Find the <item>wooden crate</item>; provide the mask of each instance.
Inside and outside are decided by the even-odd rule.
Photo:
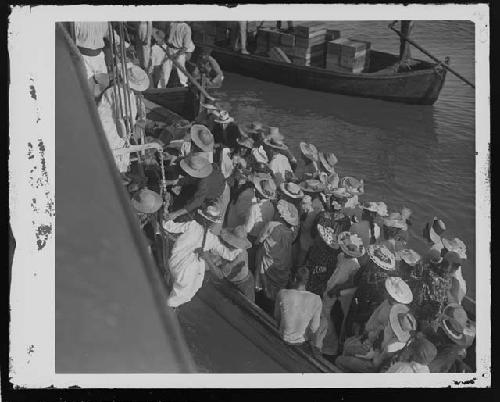
[[[332,41],[340,38],[341,36],[341,31],[332,29],[327,29],[326,36],[326,40],[328,41]]]
[[[304,38],[297,36],[295,39],[295,46],[301,48],[308,48],[319,44],[323,44],[325,43],[327,38],[326,34],[322,34],[309,38]]]
[[[367,41],[351,37],[351,38],[348,39],[357,42],[361,42],[366,44],[366,53],[364,68],[366,70],[368,70],[370,66],[370,60],[371,42],[369,41]]]
[[[325,48],[324,44],[320,44],[310,47],[306,48],[302,48],[298,47],[293,48],[293,56],[298,57],[305,57],[313,55],[324,55],[325,53]]]
[[[269,30],[268,36],[269,40],[269,47],[276,47],[280,45],[280,37],[281,33],[279,31],[275,30]]]
[[[291,34],[284,33],[280,33],[280,45],[291,47],[295,46],[295,35]]]
[[[367,52],[365,43],[356,41],[348,40],[341,45],[341,51],[340,66],[348,68],[359,68],[359,66],[364,66]]]
[[[333,65],[340,65],[342,48],[342,44],[348,42],[348,38],[340,38],[326,43],[326,54],[327,68]]]
[[[312,21],[307,23],[302,23],[298,25],[294,28],[294,31],[297,36],[305,38],[309,38],[321,33],[326,34],[326,27],[324,23]]]

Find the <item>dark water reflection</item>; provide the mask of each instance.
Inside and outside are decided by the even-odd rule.
[[[317,92],[283,86],[233,74],[226,74],[225,86],[215,95],[228,103],[232,115],[242,122],[258,120],[280,128],[295,153],[299,154],[298,143],[303,140],[313,142],[319,149],[333,151],[339,159],[338,170],[341,175],[351,175],[365,179],[366,199],[385,201],[391,209],[409,206],[414,212],[415,226],[411,228],[412,245],[419,252],[425,251],[425,245],[421,238],[422,226],[436,215],[446,222],[450,236],[461,238],[467,244],[469,261],[475,261],[475,146],[474,91],[449,73],[439,99],[433,106],[414,106]],[[414,39],[438,57],[450,56],[453,67],[470,80],[474,81],[474,25],[465,21],[431,21],[417,23],[414,32]],[[399,42],[387,28],[387,22],[350,22],[330,23],[342,32],[343,36],[351,36],[372,41],[372,48],[395,52]],[[464,269],[464,275],[468,281],[468,295],[475,297],[474,264],[469,262]],[[415,50],[414,57],[425,58]]]

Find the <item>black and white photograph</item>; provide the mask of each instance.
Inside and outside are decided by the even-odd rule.
[[[213,5],[143,6],[16,6],[11,10],[9,34],[11,124],[9,165],[10,251],[10,382],[21,387],[177,388],[182,387],[489,387],[491,383],[489,117],[489,5],[247,5],[230,8]]]

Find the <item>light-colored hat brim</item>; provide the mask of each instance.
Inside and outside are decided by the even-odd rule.
[[[391,252],[390,258],[390,262],[386,262],[379,259],[374,253],[375,248],[376,249],[373,245],[368,248],[368,254],[373,262],[382,269],[389,271],[394,271],[395,269],[395,257]]]
[[[307,183],[308,182],[303,182],[299,183],[300,188],[305,192],[313,192],[311,193],[324,191],[326,190],[326,186],[318,180],[317,182],[322,184],[320,185],[322,186],[314,187],[314,188],[309,186]]]
[[[263,141],[264,144],[272,148],[284,150],[287,150],[288,148],[289,147],[285,144],[279,144],[271,143],[271,142],[270,138],[265,138]]]
[[[395,290],[392,281],[388,281],[386,280],[385,284],[385,288],[389,294],[396,302],[401,303],[406,305],[412,302],[413,298],[413,295],[411,290],[409,286],[401,279],[402,283],[401,284],[403,288],[403,294],[398,294]]]
[[[225,120],[221,120],[218,118],[214,119],[214,122],[221,124],[224,124],[234,122],[234,118],[233,117],[229,117],[229,118]]]
[[[274,181],[271,179],[266,178],[266,177],[255,176],[254,175],[253,180],[255,187],[259,193],[260,194],[264,197],[268,199],[275,199],[276,197],[276,190],[275,185],[273,186],[272,195],[266,194],[263,190],[261,185],[262,181],[268,181],[274,184]]]
[[[393,305],[390,311],[389,318],[390,326],[397,338],[401,342],[407,342],[410,337],[410,332],[403,330],[399,322],[399,314],[410,314],[409,309],[407,305],[398,303]],[[410,315],[412,323],[415,324],[414,317]]]
[[[298,199],[298,198],[302,198],[304,195],[303,191],[300,189],[298,194],[294,194],[290,192],[286,189],[285,182],[281,183],[279,187],[282,192],[291,198]]]
[[[356,252],[349,249],[346,245],[342,239],[345,236],[349,236],[349,238],[352,234],[348,231],[347,231],[340,233],[338,237],[338,242],[342,251],[346,254],[352,257],[357,258],[362,256],[365,254],[366,250],[364,246],[362,246],[360,250]]]
[[[286,222],[292,226],[297,226],[299,222],[299,219],[298,214],[294,216],[292,216],[288,208],[282,204],[278,202],[277,208],[280,215]]]
[[[304,142],[302,142],[299,144],[301,152],[304,156],[313,161],[318,161],[318,152],[316,148],[316,150],[308,148],[307,146],[308,144]]]
[[[197,212],[200,216],[209,221],[215,223],[221,223],[222,221],[221,217],[220,216],[216,217],[208,215],[207,215],[200,209],[198,209]]]
[[[200,137],[200,133],[205,130],[198,127],[196,126],[198,125],[192,125],[190,131],[191,139],[195,144],[197,146],[201,149],[206,152],[213,152],[214,147],[214,143],[213,134],[212,137],[212,141],[209,145],[202,143]],[[211,131],[206,128],[206,129],[209,133]]]
[[[324,154],[323,152],[319,152],[318,155],[319,161],[328,172],[333,173],[334,171],[334,166],[329,164],[329,163],[324,156]]]
[[[232,246],[241,249],[247,249],[251,247],[252,247],[252,243],[246,238],[244,239],[236,236],[228,230],[226,229],[222,229],[220,236],[223,240]]]
[[[404,220],[388,219],[384,219],[383,222],[384,225],[391,228],[396,228],[405,231],[408,229],[408,225],[407,224]]]
[[[162,205],[162,201],[161,197],[158,195],[154,197],[154,204],[150,206],[147,206],[133,198],[132,197],[131,203],[134,209],[142,213],[148,214],[157,212],[161,207]]]
[[[185,161],[183,158],[180,162],[180,167],[187,173],[191,176],[197,178],[203,178],[207,177],[212,173],[213,169],[212,165],[209,162],[203,169],[199,170],[192,169]]]

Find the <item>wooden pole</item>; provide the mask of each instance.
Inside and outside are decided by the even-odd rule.
[[[396,21],[395,21],[388,25],[390,29],[397,33],[400,37],[425,54],[433,60],[441,65],[446,69],[473,88],[475,88],[474,84],[473,84],[464,77],[444,63],[443,63],[438,59],[413,41],[404,36],[401,32],[394,28]]]
[[[166,57],[172,61],[175,66],[189,78],[189,79],[204,96],[212,101],[215,101],[216,99],[208,94],[207,92],[196,80],[186,69],[177,62],[176,57],[178,53],[177,52],[174,56],[170,56],[166,50],[161,47],[162,49],[165,53]]]

